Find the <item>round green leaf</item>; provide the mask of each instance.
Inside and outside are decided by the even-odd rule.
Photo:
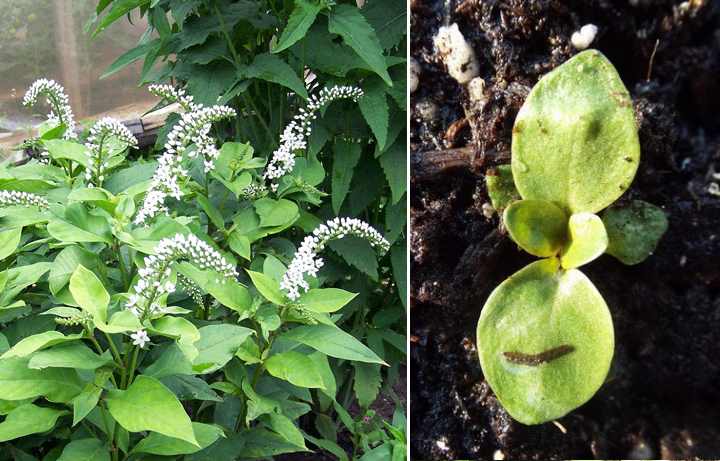
[[[612,203],[627,189],[635,176],[640,156],[640,147],[631,99],[618,73],[605,56],[596,50],[588,50],[575,56],[542,78],[532,90],[517,116],[513,130],[512,149],[512,170],[516,185],[522,198],[556,202],[570,212],[598,212]]]
[[[532,263],[509,278],[494,290],[484,306],[478,323],[477,334],[478,353],[485,378],[506,410],[518,421],[525,424],[537,424],[561,417],[589,400],[603,383],[608,372],[613,354],[614,336],[610,313],[601,295],[590,281],[577,269],[562,271],[556,257]]]
[[[625,207],[610,207],[603,214],[603,221],[609,237],[607,252],[625,264],[632,265],[640,263],[654,251],[660,239],[668,227],[668,221],[663,210],[647,202],[636,200]]]
[[[504,223],[512,239],[522,248],[530,254],[540,257],[547,257],[556,255],[561,249],[566,238],[567,217],[563,210],[553,203],[537,200],[520,200],[511,204],[504,212]]]
[[[596,215],[592,213],[576,213],[571,216],[568,223],[568,239],[563,250],[561,258],[561,264],[563,268],[569,269],[579,267],[590,262],[604,253],[608,245],[608,236],[604,225],[601,219]]]

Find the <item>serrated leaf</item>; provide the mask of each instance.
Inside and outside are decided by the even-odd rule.
[[[288,20],[288,22],[280,37],[276,46],[271,52],[278,53],[288,48],[304,37],[308,30],[312,25],[318,14],[322,9],[321,5],[316,3],[312,3],[306,0],[295,0],[295,6]]]
[[[253,61],[244,71],[247,77],[259,79],[279,84],[288,88],[300,96],[304,99],[308,99],[308,94],[303,81],[289,65],[278,57],[268,53],[257,55]]]
[[[363,81],[363,95],[358,101],[360,109],[364,117],[376,138],[379,150],[384,150],[388,138],[389,118],[389,108],[385,91],[385,84],[380,78],[373,76]]]
[[[378,270],[377,254],[366,240],[357,237],[349,236],[342,239],[332,241],[327,245],[339,255],[350,265],[356,268],[367,275],[374,280],[378,280]]]
[[[331,198],[333,210],[337,216],[348,193],[355,169],[361,156],[361,148],[360,144],[344,139],[338,139],[334,145],[333,154],[333,160],[331,182],[332,186],[332,194]]]
[[[386,150],[379,158],[380,163],[390,186],[392,194],[392,203],[396,203],[405,195],[407,188],[407,162],[406,139],[402,137]]]
[[[362,15],[356,6],[341,3],[333,8],[330,15],[328,28],[329,32],[342,36],[346,44],[352,48],[370,67],[376,73],[384,80],[387,85],[392,86],[393,82],[388,73],[383,51],[378,38],[372,27]]]
[[[361,363],[352,363],[355,370],[353,386],[356,396],[361,407],[368,408],[375,400],[378,396],[382,381],[380,370],[380,366],[375,364]]]
[[[393,277],[397,286],[399,296],[403,306],[407,309],[407,253],[405,240],[401,240],[399,244],[393,246],[391,250],[391,262],[393,270]]]
[[[360,11],[372,26],[376,33],[383,49],[387,50],[398,45],[406,34],[407,5],[405,1],[401,0],[368,0]]]

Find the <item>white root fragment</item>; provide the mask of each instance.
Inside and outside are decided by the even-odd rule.
[[[579,50],[583,50],[587,48],[591,45],[594,40],[596,36],[598,31],[598,27],[592,24],[585,24],[580,30],[573,33],[571,37],[571,42],[574,47]]]
[[[410,88],[410,92],[412,93],[416,91],[419,85],[420,79],[421,68],[419,63],[413,58],[411,58],[410,63],[410,76],[409,80]]]

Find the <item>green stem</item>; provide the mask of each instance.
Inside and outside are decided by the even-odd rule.
[[[87,339],[89,339],[95,348],[99,355],[103,355],[104,351],[94,336],[91,332],[87,332]],[[115,386],[116,387],[118,387],[113,373],[109,376],[111,380]],[[118,365],[122,365],[121,363]]]
[[[127,386],[131,385],[133,381],[136,367],[140,348],[138,346],[134,346],[134,348],[131,362],[130,366],[129,377],[127,381]]]

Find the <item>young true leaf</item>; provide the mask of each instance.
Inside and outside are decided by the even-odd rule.
[[[106,401],[110,413],[121,426],[130,432],[151,431],[182,440],[199,447],[189,418],[177,397],[166,387],[155,379],[141,374],[125,391],[117,390],[110,391]]]
[[[506,208],[503,216],[505,225],[512,239],[522,248],[530,254],[540,257],[547,257],[556,255],[560,250],[566,237],[567,217],[564,211],[553,203],[539,200],[521,200],[513,203]]]
[[[513,130],[512,149],[512,168],[517,188],[524,199],[544,200],[556,202],[569,212],[598,212],[612,203],[629,187],[639,164],[640,148],[632,102],[624,85],[613,65],[598,50],[588,50],[573,57],[545,76],[535,85],[517,116]]]
[[[493,208],[499,212],[503,212],[513,201],[520,200],[520,196],[515,185],[512,174],[511,165],[507,164],[496,167],[492,172],[489,171],[485,177],[488,194]]]
[[[601,295],[590,281],[577,269],[562,271],[557,257],[532,263],[509,278],[494,290],[483,308],[477,328],[478,352],[485,377],[500,401],[513,418],[525,424],[537,424],[561,417],[590,399],[604,382],[613,356],[614,336],[610,313]]]
[[[602,218],[608,234],[609,240],[607,252],[625,264],[630,265],[638,264],[647,258],[655,249],[660,239],[668,227],[668,222],[664,212],[659,208],[645,201],[634,200],[628,206],[608,208],[603,214]]]
[[[602,221],[597,215],[590,213],[576,213],[571,216],[568,223],[568,237],[562,252],[561,261],[562,267],[568,269],[579,267],[595,259],[604,253],[608,244],[608,237]]]

